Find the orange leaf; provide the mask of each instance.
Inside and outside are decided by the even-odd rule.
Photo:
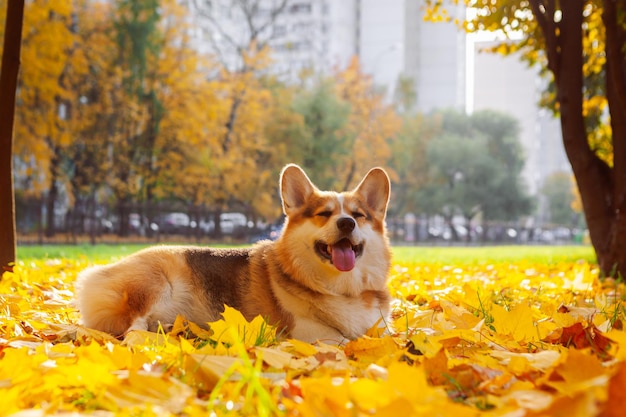
[[[381,358],[395,353],[399,348],[390,336],[382,338],[374,338],[364,337],[351,341],[346,345],[344,350],[347,356],[366,362],[374,362]]]
[[[423,364],[426,373],[430,382],[434,385],[440,385],[445,384],[449,380],[444,376],[449,373],[448,368],[448,359],[446,353],[444,349],[440,349],[435,356],[431,358],[425,357]]]
[[[621,362],[618,366],[617,372],[609,379],[608,394],[608,399],[604,406],[604,412],[603,417],[622,417],[624,414],[624,404],[626,404],[626,363]]]

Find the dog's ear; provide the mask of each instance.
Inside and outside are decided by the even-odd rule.
[[[386,172],[381,168],[376,167],[370,170],[353,192],[362,196],[365,200],[367,204],[373,211],[380,220],[385,217],[387,207],[390,195],[390,181]]]
[[[314,192],[317,189],[302,169],[298,165],[290,164],[283,168],[280,178],[280,186],[284,213],[288,215],[294,210],[296,210],[301,207]]]

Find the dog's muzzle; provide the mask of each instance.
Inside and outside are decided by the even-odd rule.
[[[353,245],[351,241],[347,238],[344,238],[333,244],[329,244],[322,241],[317,241],[315,244],[315,249],[319,256],[329,261],[340,271],[344,272],[351,271],[355,266],[356,258],[362,255],[363,251],[363,244]]]

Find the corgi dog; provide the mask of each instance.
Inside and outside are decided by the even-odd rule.
[[[120,336],[132,330],[156,331],[159,325],[167,328],[180,315],[200,325],[219,319],[225,304],[238,310],[249,320],[259,315],[280,329],[286,336],[308,342],[321,341],[338,344],[362,336],[370,327],[383,322],[389,314],[391,297],[387,285],[391,254],[385,226],[385,218],[390,192],[390,180],[382,168],[372,168],[353,191],[343,192],[320,191],[298,165],[290,164],[283,169],[280,176],[280,189],[283,209],[286,219],[281,236],[275,241],[263,241],[246,248],[221,249],[187,246],[155,246],[140,251],[112,264],[88,268],[79,274],[76,284],[76,302],[85,326]]]

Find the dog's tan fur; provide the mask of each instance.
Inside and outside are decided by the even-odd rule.
[[[264,241],[243,249],[220,249],[180,246],[158,246],[146,249],[110,265],[92,267],[82,272],[77,279],[77,302],[85,325],[118,336],[135,329],[156,330],[159,323],[165,326],[173,323],[178,314],[198,324],[218,320],[225,304],[238,309],[248,320],[261,315],[284,330],[288,336],[307,341],[324,340],[328,342],[340,342],[358,337],[378,321],[388,315],[390,298],[386,283],[390,262],[390,253],[384,222],[389,196],[389,179],[381,168],[373,168],[353,191],[340,193],[318,190],[297,165],[287,165],[281,173],[281,193],[286,220],[281,237],[274,242]],[[335,243],[350,241],[356,259],[344,261],[334,258],[321,247],[333,252]]]

